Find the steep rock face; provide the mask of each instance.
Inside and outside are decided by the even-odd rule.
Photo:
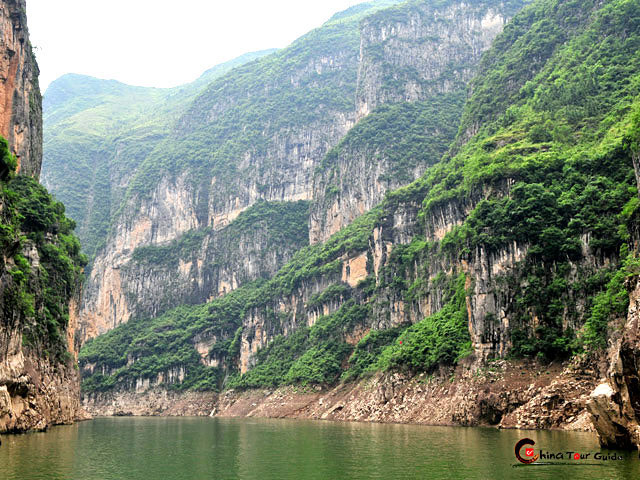
[[[464,95],[461,89],[453,93],[429,101],[414,103],[404,103],[381,107],[362,120],[348,134],[324,159],[315,172],[309,234],[311,244],[324,242],[341,229],[382,201],[386,192],[397,188],[421,176],[429,166],[438,161],[455,135],[458,116],[462,108]],[[414,147],[421,142],[420,149]]]
[[[372,116],[353,130],[321,165],[314,178],[313,205],[310,226],[310,243],[323,242],[358,216],[382,202],[385,193],[419,178],[428,167],[438,161],[456,135],[468,83],[474,74],[481,56],[489,47],[504,25],[525,1],[507,6],[488,1],[471,4],[460,2],[414,2],[410,7],[400,6],[371,15],[362,22],[356,103],[357,119]],[[387,104],[397,106],[376,111],[379,106]],[[411,148],[419,141],[421,150]]]
[[[105,246],[95,259],[83,301],[80,321],[88,337],[127,321],[138,309],[137,298],[150,297],[164,286],[163,275],[155,276],[153,269],[146,269],[147,281],[127,285],[119,270],[129,263],[132,253],[137,247],[167,244],[191,230],[213,229],[212,237],[259,200],[292,202],[310,199],[313,168],[331,146],[335,144],[354,123],[353,108],[342,100],[352,95],[355,85],[358,52],[355,19],[332,23],[302,39],[288,49],[238,69],[208,87],[178,121],[171,137],[165,144],[170,153],[159,158],[152,155],[132,182],[131,196],[118,215]],[[200,278],[179,284],[183,300],[196,299],[203,301],[238,285],[239,281],[228,275],[215,284]],[[235,274],[240,279],[267,275],[272,269],[259,270],[251,260]],[[175,176],[163,162],[170,157],[187,159]],[[285,258],[292,249],[284,245],[272,245],[274,258]],[[320,91],[320,97],[300,107],[301,97]],[[243,127],[235,118],[257,109]],[[250,253],[234,247],[234,257],[250,259]],[[206,147],[196,151],[190,146],[206,137]],[[330,34],[342,39],[338,46],[332,44]],[[173,221],[180,218],[189,220],[173,225]],[[204,173],[200,170],[213,162],[211,168]],[[139,279],[140,274],[133,274],[127,278]],[[158,182],[154,185],[147,182],[150,177]],[[283,69],[282,64],[288,62],[290,67]],[[259,84],[252,83],[254,78],[259,79]],[[304,119],[294,119],[297,113]]]
[[[398,256],[417,239],[424,238],[428,241],[437,241],[459,224],[462,218],[454,215],[443,218],[435,211],[422,228],[414,222],[419,206],[413,201],[394,205],[393,215],[382,217],[368,240],[368,248],[364,251],[353,251],[340,258],[340,268],[336,273],[302,283],[292,295],[275,299],[267,305],[253,311],[243,322],[242,341],[238,366],[242,374],[256,364],[256,354],[279,335],[290,335],[300,324],[312,326],[319,317],[336,314],[351,295],[358,296],[360,283],[368,278],[375,278],[378,288],[376,298],[371,302],[372,313],[362,324],[343,334],[343,338],[355,344],[371,330],[383,330],[418,322],[442,309],[447,301],[443,293],[443,285],[437,280],[463,273],[466,278],[466,305],[469,334],[474,355],[479,365],[492,357],[504,357],[513,347],[513,331],[518,328],[536,328],[534,319],[533,325],[519,325],[516,320],[515,304],[519,294],[528,284],[527,272],[523,267],[529,251],[528,245],[515,242],[497,250],[478,249],[467,258],[454,261],[434,256],[416,259],[410,269],[399,268]],[[586,243],[581,246],[584,255],[567,277],[567,282],[578,282],[581,275],[589,275],[607,267],[609,259],[599,258]],[[564,302],[575,302],[578,310],[574,312],[564,311],[562,322],[567,328],[578,329],[586,317],[587,293],[579,293],[572,297],[568,292]],[[350,288],[350,295],[329,299],[324,303],[311,302],[312,297],[321,295],[336,283]],[[400,278],[409,286],[423,278],[428,280],[413,297],[394,287],[393,282]],[[455,202],[443,206],[443,210],[463,212],[466,208]],[[271,315],[272,311],[281,311],[287,320]],[[535,319],[537,313],[531,310],[530,315]]]
[[[136,299],[127,297],[127,291],[122,284],[122,270],[130,260],[134,250],[140,246],[171,240],[188,231],[194,229],[199,225],[191,200],[191,192],[184,184],[184,179],[178,179],[174,182],[163,181],[155,190],[151,198],[138,205],[136,217],[124,216],[122,222],[118,224],[104,253],[95,259],[83,293],[83,300],[80,313],[81,337],[82,341],[114,328],[121,323],[127,322],[131,316],[132,308],[131,304]],[[152,217],[161,224],[161,228],[154,228]]]
[[[605,378],[591,393],[589,401],[587,405],[601,443],[606,448],[640,449],[640,280],[637,276],[631,278],[630,302],[626,322],[622,328],[620,334],[613,338],[613,342],[608,351],[608,367]],[[636,152],[633,156],[633,161],[637,184],[640,185],[640,153]],[[636,225],[634,241],[637,253],[640,239]],[[636,137],[639,132],[636,128]]]
[[[149,155],[158,155],[154,151],[170,133],[172,125],[188,107],[190,102],[213,80],[246,63],[274,52],[268,50],[250,53],[211,68],[195,81],[178,87],[165,89],[130,86],[113,80],[104,80],[77,74],[66,74],[50,84],[43,100],[44,130],[44,156],[42,170],[42,182],[66,207],[68,215],[77,222],[77,234],[80,239],[85,253],[92,259],[99,248],[103,247],[109,232],[111,216],[116,213],[139,166]]]
[[[161,268],[146,270],[147,278],[142,283],[137,272],[124,278],[120,271],[130,263],[132,253],[139,247],[166,245],[190,231],[209,229],[209,243],[221,243],[211,239],[258,201],[293,202],[310,199],[313,168],[331,146],[337,143],[353,124],[352,107],[339,102],[355,88],[357,41],[350,33],[353,25],[340,23],[326,27],[344,40],[336,50],[329,50],[324,39],[304,38],[289,49],[235,70],[222,80],[213,82],[176,123],[174,131],[164,145],[170,153],[148,159],[132,182],[129,199],[117,217],[105,246],[96,256],[82,305],[80,322],[87,339],[128,320],[138,311],[137,298],[150,298],[165,285]],[[245,265],[238,265],[237,278],[226,274],[217,283],[198,278],[192,283],[190,275],[176,288],[184,293],[175,301],[204,301],[239,285],[241,278],[255,279],[272,271],[269,267],[260,272],[249,252],[233,245],[235,258],[248,260]],[[296,106],[299,98],[318,90],[322,92],[321,104],[311,103],[303,108]],[[286,245],[272,245],[274,258],[286,259],[293,250]],[[329,88],[340,93],[335,102],[323,103]],[[179,172],[172,171],[168,163],[185,157]],[[247,119],[247,126],[235,119],[257,109],[259,113]],[[306,121],[288,119],[294,113],[299,113]],[[283,70],[280,62],[293,62],[290,69]],[[247,83],[246,79],[260,78],[260,84]],[[194,142],[205,142],[199,149],[190,148]],[[171,274],[177,279],[182,275],[174,270]],[[134,279],[133,285],[126,284],[128,279]],[[164,307],[179,305],[172,302]]]
[[[85,340],[141,314],[156,314],[181,303],[203,302],[250,280],[273,273],[276,263],[256,264],[249,251],[238,249],[228,256],[247,260],[246,264],[236,263],[236,279],[227,273],[213,284],[202,271],[186,273],[193,268],[185,265],[171,271],[149,264],[143,271],[130,262],[135,248],[168,245],[190,231],[211,229],[209,244],[221,230],[258,201],[289,202],[314,199],[314,205],[326,205],[330,212],[314,213],[310,222],[312,242],[324,239],[379,202],[387,190],[414,180],[441,155],[455,132],[465,81],[482,51],[512,13],[510,8],[488,0],[476,8],[453,3],[447,7],[399,7],[402,19],[387,26],[384,19],[365,27],[365,40],[357,23],[371,12],[335,18],[286,49],[235,70],[210,84],[177,121],[171,134],[142,164],[130,182],[128,198],[114,220],[104,248],[96,256],[83,300],[80,321]],[[395,159],[374,164],[368,161],[377,152],[352,146],[351,153],[362,161],[344,160],[334,175],[354,180],[341,182],[341,200],[330,205],[326,195],[332,180],[313,175],[329,150],[345,136],[359,118],[355,107],[357,83],[390,92],[372,71],[394,63],[400,58],[416,72],[428,67],[424,82],[436,85],[406,99],[404,94],[376,94],[376,106],[387,101],[424,100],[437,93],[456,91],[451,98],[452,109],[443,102],[431,108],[443,114],[428,128],[416,127],[415,135],[424,135],[436,144],[426,157],[413,160],[402,176],[395,175]],[[138,299],[151,298],[168,286],[168,278],[173,277],[172,290],[182,292],[170,301],[158,300],[155,305],[143,305]],[[289,259],[293,250],[275,244],[270,247],[277,261]],[[445,81],[444,62],[458,67],[452,82]],[[443,51],[430,63],[434,45],[444,38],[448,39]],[[380,60],[372,52],[378,47],[388,53]],[[372,11],[390,2],[375,2],[367,8]],[[435,12],[446,19],[431,25]],[[387,39],[387,27],[399,41]],[[205,264],[204,251],[194,265]],[[410,42],[413,46],[405,59],[405,48]],[[431,116],[422,111],[423,122]],[[396,118],[404,118],[404,112],[397,112]]]
[[[417,240],[437,241],[459,225],[469,207],[454,202],[434,211],[422,227],[414,222],[420,207],[414,199],[409,198],[390,207],[377,217],[364,249],[355,249],[339,254],[326,273],[301,279],[291,292],[262,298],[239,319],[241,330],[211,328],[193,337],[192,342],[203,366],[225,369],[236,369],[243,375],[262,363],[265,357],[261,353],[277,339],[290,336],[301,329],[313,328],[320,319],[325,322],[333,315],[338,315],[353,302],[371,305],[369,313],[354,324],[340,327],[336,335],[348,344],[355,345],[371,331],[405,327],[441,311],[449,300],[445,293],[443,279],[454,277],[461,273],[465,275],[466,302],[465,306],[474,364],[480,366],[489,358],[506,355],[511,349],[513,328],[519,326],[514,318],[513,304],[520,288],[527,285],[528,279],[522,265],[528,254],[528,246],[516,243],[494,251],[479,249],[467,259],[455,261],[435,256],[416,257],[408,269],[398,265],[398,258]],[[164,371],[152,376],[134,376],[118,387],[124,391],[133,389],[140,395],[150,389],[174,384],[176,376]],[[601,260],[589,252],[588,245],[584,245],[585,256],[575,268],[583,273],[602,268]],[[219,350],[216,346],[230,340],[236,334],[237,357],[229,357],[226,349]],[[585,311],[580,311],[575,317],[568,312],[564,321],[569,328],[584,320]],[[400,278],[404,284],[420,285],[412,296],[407,296],[407,291],[394,285]],[[99,368],[100,375],[113,376],[119,368],[115,365],[102,364]],[[88,377],[97,372],[95,363],[82,363],[83,372]],[[369,280],[376,288],[376,296],[370,300],[364,291]],[[570,300],[584,305],[587,299],[575,297]],[[143,358],[132,358],[126,367],[131,367]],[[183,364],[175,367],[187,372],[191,367]],[[443,217],[442,211],[459,213]],[[531,392],[528,402],[541,392]]]
[[[42,101],[38,83],[39,72],[28,36],[25,0],[7,0],[0,3],[0,99],[0,134],[8,140],[13,154],[17,156],[20,173],[39,179],[42,159]]]
[[[640,282],[637,282],[630,296],[630,304],[627,322],[623,330],[622,338],[618,339],[610,350],[608,371],[605,379],[592,391],[587,405],[601,443],[605,448],[640,449],[640,377],[638,365],[640,364]]]
[[[610,280],[620,265],[619,250],[626,240],[620,213],[633,211],[632,162],[625,144],[631,114],[637,107],[637,77],[626,82],[611,84],[589,97],[595,103],[574,107],[590,81],[594,59],[606,59],[612,71],[599,70],[603,81],[613,72],[635,72],[637,37],[628,35],[638,18],[627,15],[620,8],[638,8],[625,0],[591,2],[588,16],[581,3],[541,0],[523,12],[520,20],[509,23],[487,57],[496,61],[493,76],[479,79],[466,111],[480,112],[500,110],[486,90],[510,93],[514,71],[525,69],[532,80],[500,117],[488,116],[478,135],[466,142],[464,129],[454,150],[412,184],[386,194],[385,201],[323,242],[303,249],[271,279],[255,285],[245,285],[205,305],[177,309],[157,318],[131,322],[87,344],[81,358],[88,396],[105,393],[104,398],[125,398],[134,389],[140,396],[157,388],[239,389],[304,384],[329,384],[358,379],[376,370],[451,375],[453,365],[468,367],[470,377],[490,365],[492,359],[510,354],[548,359],[572,356],[574,343],[601,336],[598,317]],[[470,390],[445,398],[455,403],[446,416],[453,423],[472,424],[480,418],[487,423],[518,427],[584,425],[587,394],[593,385],[593,367],[564,370],[553,382],[512,392]],[[381,418],[380,409],[370,406],[377,401],[396,400],[382,411],[401,420],[406,379],[391,373],[377,386],[380,392],[348,409],[351,416],[369,407],[372,419]],[[313,409],[328,417],[347,408],[347,401]],[[544,59],[530,68],[531,45],[545,44]],[[557,78],[562,78],[572,96],[557,96]],[[608,46],[592,41],[603,36],[617,39]],[[440,393],[457,388],[442,382]],[[412,402],[423,392],[411,389]],[[614,109],[623,116],[608,115]]]
[[[79,259],[71,252],[80,250],[76,239],[60,231],[61,236],[40,226],[34,229],[28,222],[38,215],[45,216],[48,208],[62,206],[42,201],[54,202],[33,179],[19,176],[2,183],[3,194],[0,200],[1,223],[5,232],[15,232],[8,237],[3,234],[0,261],[0,432],[17,432],[45,429],[51,425],[71,423],[83,414],[80,404],[80,378],[76,363],[79,345],[74,342],[77,325],[81,270]],[[54,221],[54,229],[67,229],[62,225],[67,219],[60,217]],[[15,198],[5,192],[17,195],[21,202],[16,205]],[[70,253],[64,242],[70,242]],[[68,262],[62,268],[58,261]],[[41,210],[31,208],[37,204]]]
[[[491,45],[494,39],[502,30],[505,24],[524,2],[519,5],[506,7],[495,2],[415,2],[412,9],[395,7],[394,11],[382,12],[369,16],[363,23],[361,31],[360,63],[358,73],[357,110],[359,119],[366,116],[378,106],[386,103],[415,102],[463,88],[474,75],[480,57]]]
[[[204,303],[232,291],[242,284],[272,275],[300,248],[306,244],[306,228],[308,220],[308,203],[302,201],[275,203],[259,202],[241,214],[228,225],[217,230],[213,229],[195,230],[188,228],[172,242],[132,248],[145,232],[126,234],[134,243],[123,247],[116,256],[110,257],[108,266],[117,268],[103,268],[100,264],[91,273],[94,280],[89,289],[97,283],[101,287],[85,292],[85,300],[99,305],[94,317],[89,309],[84,313],[91,321],[84,321],[78,338],[82,341],[102,333],[135,316],[155,316],[176,305]],[[113,318],[100,317],[99,312],[114,311]],[[111,276],[104,278],[95,277],[100,271],[107,271]]]
[[[80,378],[72,360],[63,363],[50,361],[39,351],[22,347],[22,328],[8,328],[4,325],[0,325],[0,343],[2,347],[0,354],[0,432],[19,432],[31,430],[43,430],[52,425],[71,423],[84,415],[80,403]]]
[[[24,1],[0,1],[0,135],[7,138],[8,144],[2,139],[3,174],[1,179],[0,220],[2,231],[0,238],[0,432],[20,432],[34,429],[41,430],[55,424],[70,423],[81,414],[79,373],[75,365],[78,348],[74,340],[77,323],[81,269],[80,247],[72,233],[73,225],[64,215],[64,207],[53,199],[38,183],[42,159],[42,101],[38,85],[38,68],[29,42]],[[13,153],[17,165],[16,172],[7,171]]]

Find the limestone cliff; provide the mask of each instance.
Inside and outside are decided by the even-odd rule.
[[[306,201],[310,198],[311,172],[328,148],[339,140],[353,124],[353,116],[339,98],[327,104],[313,106],[323,108],[320,114],[296,107],[300,99],[319,89],[324,97],[331,87],[348,96],[349,85],[344,85],[344,78],[355,72],[358,48],[347,33],[352,25],[339,23],[326,27],[345,40],[335,51],[326,47],[326,38],[314,45],[314,39],[304,37],[296,45],[239,68],[209,85],[177,122],[168,140],[142,164],[114,221],[104,247],[96,256],[83,298],[80,321],[86,339],[110,329],[145,310],[145,305],[138,305],[138,298],[150,298],[165,285],[163,268],[147,265],[144,282],[133,259],[135,249],[153,246],[162,247],[178,241],[187,234],[207,231],[208,243],[221,243],[213,239],[245,211],[259,201],[280,202]],[[232,246],[235,259],[247,259],[246,265],[239,264],[234,276],[225,274],[219,281],[204,280],[196,267],[192,273],[174,270],[169,273],[174,279],[173,290],[181,292],[180,297],[160,305],[151,306],[150,311],[156,313],[185,301],[204,301],[237,286],[242,279],[251,279],[268,274],[252,261],[250,252],[241,250],[242,242]],[[292,249],[285,244],[273,244],[274,259],[288,259]],[[294,121],[288,117],[290,111],[305,116],[305,121]],[[281,63],[292,61],[291,69],[282,70]],[[199,256],[201,265],[206,251],[206,244]],[[222,258],[208,258],[209,263],[219,262]],[[293,244],[307,241],[307,234]],[[179,170],[172,165],[181,158]],[[122,273],[127,269],[131,272],[127,278]]]
[[[42,158],[41,98],[38,85],[38,70],[29,41],[25,13],[25,1],[0,1],[0,134],[9,139],[0,138],[1,187],[0,200],[0,343],[0,432],[16,432],[45,429],[51,425],[72,422],[80,413],[79,376],[76,365],[77,347],[74,340],[78,311],[83,260],[79,252],[80,246],[72,233],[74,223],[64,216],[64,206],[54,200],[38,182]]]
[[[314,242],[324,239],[378,203],[387,190],[413,181],[442,154],[455,134],[465,86],[482,52],[522,2],[507,5],[488,0],[473,7],[456,1],[437,7],[426,1],[397,6],[390,21],[384,14],[390,2],[375,2],[353,14],[348,11],[278,52],[238,68],[210,84],[178,119],[167,138],[145,159],[132,177],[125,200],[114,216],[105,245],[95,257],[84,294],[80,318],[83,341],[140,315],[156,315],[183,303],[200,303],[252,280],[275,273],[307,239],[297,238],[293,244],[268,243],[268,234],[232,246],[222,257],[204,245],[224,243],[224,231],[241,214],[260,201],[285,202],[314,201],[308,237]],[[409,142],[419,135],[434,146],[412,159],[402,175],[397,175],[398,162],[391,158],[372,163],[373,157],[386,153],[352,144],[348,158],[341,158],[331,176],[318,174],[320,166],[327,166],[327,154],[368,111],[387,102],[415,102],[419,99],[430,105],[436,118],[414,109],[423,121],[406,135]],[[147,262],[143,267],[134,258],[137,249],[170,247],[193,235],[207,239],[189,262],[170,267]],[[388,85],[385,68],[400,62],[408,77]],[[234,258],[234,274],[224,269],[207,273],[206,264],[226,262],[225,257]],[[272,261],[256,263],[252,253],[269,248]],[[407,119],[404,110],[390,113],[396,119]],[[446,38],[445,46],[434,56],[435,46]],[[447,101],[438,103],[433,97],[449,94]],[[420,88],[411,83],[415,73],[419,78]],[[379,10],[383,18],[368,19]],[[405,89],[413,89],[414,95],[405,96]],[[339,196],[332,195],[336,182]]]
[[[52,425],[67,424],[85,416],[80,404],[80,382],[79,373],[75,366],[75,356],[62,361],[49,359],[43,351],[23,346],[23,328],[19,325],[8,325],[3,321],[0,327],[0,408],[0,432],[22,432],[32,430],[44,430]],[[74,333],[70,326],[69,334]],[[16,319],[19,323],[25,319]]]
[[[484,56],[463,116],[474,128],[461,128],[454,146],[413,183],[386,193],[381,204],[356,218],[324,241],[301,249],[271,278],[240,286],[204,305],[178,307],[154,318],[136,319],[88,342],[80,355],[87,401],[97,408],[113,399],[154,398],[159,390],[243,390],[300,385],[356,391],[353,385],[381,372],[385,376],[365,402],[339,402],[311,410],[328,418],[353,417],[375,419],[380,409],[371,405],[380,400],[385,411],[401,419],[403,392],[415,399],[424,391],[404,386],[422,375],[434,376],[438,398],[460,403],[447,410],[450,423],[472,424],[468,419],[506,426],[551,428],[584,423],[587,398],[598,370],[583,357],[607,342],[609,321],[615,321],[621,290],[619,276],[629,235],[628,219],[638,208],[631,155],[625,146],[633,112],[637,111],[637,73],[624,83],[607,80],[636,71],[637,30],[637,3],[620,0],[584,3],[538,0],[505,27]],[[502,393],[478,384],[467,389],[467,381],[510,354],[541,365],[575,359],[547,382]],[[428,108],[417,100],[404,109],[381,104],[350,131],[385,132],[402,113],[412,115]],[[212,121],[233,106],[221,100],[196,119]],[[210,195],[199,210],[190,209],[186,219],[210,218]],[[359,138],[366,156],[377,141],[374,135]],[[405,145],[419,151],[431,140],[418,136]],[[341,152],[324,156],[329,171]],[[375,191],[367,179],[353,190]],[[240,180],[252,179],[249,161]],[[340,193],[340,186],[324,189],[329,196]],[[392,112],[379,124],[368,120]],[[152,221],[145,223],[149,236],[155,234]],[[592,68],[601,58],[608,68]],[[378,175],[374,161],[367,175]],[[592,39],[610,38],[606,46]],[[348,209],[360,210],[356,199]],[[197,121],[181,128],[197,128]]]
[[[629,276],[630,300],[626,320],[619,323],[612,337],[607,357],[607,364],[602,381],[591,393],[588,406],[592,419],[602,445],[609,448],[640,449],[640,278],[637,268],[627,272]],[[633,157],[637,183],[640,187],[640,153],[636,152]],[[637,224],[633,241],[637,257],[640,240]],[[637,149],[637,135],[640,131],[636,129],[636,138],[632,139]]]
[[[640,337],[639,314],[640,285],[637,281],[631,294],[631,300],[627,322],[623,329],[622,338],[617,339],[610,350],[609,363],[604,380],[592,391],[587,405],[601,443],[604,447],[626,449],[640,449],[640,381],[639,377],[640,347],[639,341]]]
[[[366,116],[381,104],[420,101],[465,87],[475,74],[477,64],[481,56],[491,45],[504,26],[524,3],[508,6],[493,2],[413,2],[412,9],[401,6],[395,7],[393,12],[383,11],[367,17],[361,27],[360,60],[358,70],[358,87],[356,97],[356,108],[359,118]]]
[[[42,159],[42,101],[38,83],[39,71],[28,35],[25,0],[5,0],[0,7],[0,99],[0,134],[10,142],[12,153],[18,158],[18,171],[39,179]]]
[[[99,258],[92,271],[89,282],[85,289],[85,298],[98,297],[98,313],[86,312],[79,331],[79,339],[91,338],[107,331],[132,317],[155,316],[177,305],[203,303],[226,294],[243,284],[273,275],[293,254],[307,244],[308,201],[294,202],[258,202],[242,213],[228,225],[219,229],[189,230],[172,241],[127,249],[122,256]],[[99,312],[112,310],[115,314],[106,320]],[[109,278],[98,278],[99,272],[109,271]],[[103,261],[110,262],[103,266]]]
[[[188,108],[190,103],[210,82],[236,67],[275,52],[268,50],[246,54],[211,68],[195,81],[175,88],[156,88],[131,86],[112,80],[104,80],[76,74],[66,74],[50,84],[43,98],[44,142],[44,155],[42,167],[42,183],[64,203],[69,216],[77,222],[77,233],[85,253],[92,259],[105,242],[109,231],[111,217],[115,215],[140,164],[150,155],[157,155],[153,150],[165,140],[177,118]],[[69,161],[69,152],[73,152],[73,161]]]
[[[487,50],[504,26],[525,2],[508,5],[486,2],[467,3],[463,2],[413,2],[410,7],[400,6],[368,16],[362,23],[356,99],[357,118],[370,117],[352,130],[317,170],[315,176],[310,231],[311,244],[324,241],[363,213],[381,202],[385,194],[421,176],[427,168],[439,160],[455,137],[469,82],[475,74],[482,54]],[[389,104],[395,107],[375,111],[379,106]],[[419,151],[412,147],[420,143]]]

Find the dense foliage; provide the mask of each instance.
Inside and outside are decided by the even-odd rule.
[[[378,179],[392,186],[396,186],[408,183],[415,178],[414,169],[424,168],[437,162],[445,152],[456,134],[458,121],[463,105],[464,92],[460,90],[452,93],[438,95],[428,101],[422,102],[383,105],[359,122],[344,138],[341,142],[328,153],[318,168],[318,172],[325,173],[328,184],[335,184],[345,180],[340,178],[336,168],[338,162],[349,164],[354,156],[363,156],[373,163],[387,162],[389,166],[386,173]]]
[[[131,182],[128,192],[130,198],[140,198],[150,194],[161,178],[186,174],[190,182],[197,188],[201,188],[200,195],[211,195],[213,201],[221,203],[226,199],[237,194],[244,176],[250,175],[265,179],[258,188],[268,192],[279,180],[276,172],[289,166],[276,164],[278,158],[273,158],[279,141],[301,130],[301,126],[316,127],[321,135],[328,134],[322,131],[330,122],[352,112],[356,89],[358,57],[360,44],[359,23],[367,14],[397,2],[393,0],[377,0],[344,12],[303,36],[286,48],[249,64],[238,67],[228,74],[210,83],[192,103],[177,122],[175,132],[157,147],[152,155],[148,156]],[[209,191],[210,179],[216,177],[216,189]],[[250,158],[251,162],[241,162],[245,158]]]
[[[429,373],[441,365],[452,365],[471,352],[467,304],[469,274],[478,259],[516,258],[509,269],[491,273],[492,291],[486,292],[504,303],[511,355],[553,360],[604,347],[616,320],[624,316],[627,304],[626,278],[639,273],[638,260],[627,245],[638,228],[638,198],[631,158],[638,153],[640,106],[640,0],[610,0],[606,2],[537,0],[513,20],[483,60],[483,74],[476,78],[454,147],[417,182],[388,194],[384,203],[329,239],[325,244],[305,247],[270,280],[244,287],[205,306],[179,309],[158,319],[133,322],[93,341],[83,352],[83,363],[97,362],[114,370],[107,377],[89,376],[84,388],[106,388],[136,378],[136,363],[151,369],[142,376],[158,375],[157,366],[191,365],[196,373],[205,368],[191,346],[197,334],[219,332],[211,353],[225,359],[226,385],[217,369],[209,374],[223,385],[239,388],[269,387],[286,384],[328,384],[387,369]],[[341,282],[342,260],[367,251],[369,269],[372,265],[373,233],[377,226],[388,234],[399,223],[403,245],[395,244],[381,270],[352,288]],[[400,120],[386,121],[386,112],[416,113],[409,107],[388,107],[357,129],[324,161],[326,170],[351,140],[390,152],[402,166],[402,153],[380,143],[375,131],[390,126],[387,138],[398,140],[394,125],[405,128]],[[273,339],[254,357],[255,365],[242,375],[237,371],[240,336],[253,334],[244,323],[247,314],[261,314]],[[391,304],[403,301],[407,310],[435,292],[440,294],[435,313],[412,325],[404,324],[378,330],[371,326],[392,326],[389,320]],[[323,285],[295,313],[279,308],[284,299],[310,286]],[[418,155],[422,139],[408,135],[404,150]],[[487,329],[497,328],[501,319],[490,313],[482,320]],[[453,228],[435,235],[436,224],[445,217]],[[323,305],[340,304],[333,313],[316,318]],[[413,231],[404,223],[411,214],[419,217]],[[150,349],[140,357],[134,355],[138,344]]]
[[[248,312],[258,309],[276,324],[287,319],[275,314],[281,295],[289,295],[306,283],[323,276],[334,277],[338,282],[341,266],[340,257],[366,248],[369,236],[379,211],[373,211],[359,219],[323,245],[303,247],[272,279],[243,286],[205,305],[178,307],[156,318],[136,319],[88,342],[81,351],[79,359],[81,366],[96,364],[101,367],[84,376],[83,388],[87,391],[100,391],[119,386],[130,386],[139,378],[157,379],[158,374],[165,374],[169,369],[184,368],[187,373],[184,382],[176,384],[174,388],[219,388],[220,372],[217,368],[204,366],[194,348],[195,339],[214,335],[218,340],[209,353],[212,358],[219,358],[229,362],[237,360],[239,344],[237,335],[242,332],[242,324]],[[325,299],[350,296],[347,287],[332,288]],[[352,303],[353,310],[348,309],[343,316],[335,317],[331,325],[340,325],[345,317],[351,318],[358,306]],[[344,347],[338,342],[334,346],[344,353]],[[267,375],[272,383],[276,375]],[[364,318],[361,312],[357,318]],[[191,372],[197,375],[197,382]],[[309,301],[319,301],[318,297]],[[282,369],[284,364],[275,368]],[[304,335],[303,329],[298,335]]]
[[[15,157],[9,152],[6,140],[0,138],[0,158],[8,170],[0,184],[0,210],[1,214],[0,231],[0,249],[3,253],[2,278],[0,292],[2,309],[1,316],[3,322],[18,322],[23,325],[23,342],[54,359],[66,358],[67,345],[66,332],[69,320],[69,302],[78,290],[86,260],[80,252],[80,245],[73,233],[75,223],[66,217],[64,205],[53,198],[37,181],[29,177],[15,175],[14,170],[17,164]]]
[[[91,259],[103,245],[109,232],[113,215],[120,207],[126,186],[138,167],[167,136],[176,120],[193,99],[212,81],[239,66],[276,51],[267,50],[247,54],[212,68],[192,83],[177,88],[163,89],[129,86],[113,80],[102,80],[75,74],[65,75],[52,83],[45,94],[43,104],[44,128],[44,156],[42,170],[42,182],[66,205],[68,215],[78,223],[77,231],[84,251]]]
[[[550,358],[570,354],[576,347],[572,330],[565,325],[579,325],[581,316],[572,299],[585,297],[590,309],[592,297],[604,288],[613,273],[603,275],[598,267],[599,259],[616,258],[625,241],[625,223],[619,215],[636,193],[630,155],[626,146],[632,116],[640,93],[639,58],[634,54],[640,46],[640,10],[637,2],[613,1],[598,9],[589,10],[582,2],[559,2],[539,1],[528,8],[507,28],[485,60],[497,62],[487,77],[481,77],[466,108],[466,120],[477,114],[483,119],[481,132],[455,156],[441,163],[424,178],[420,191],[428,191],[423,201],[422,218],[426,219],[442,205],[453,202],[475,206],[465,221],[442,240],[442,250],[450,256],[468,258],[480,249],[494,251],[514,243],[528,246],[527,256],[515,278],[511,315],[514,332],[514,354],[537,354]],[[494,108],[503,100],[502,95],[488,95],[486,91],[510,93],[500,85],[513,85],[511,64],[527,69],[529,81],[508,96],[509,107],[487,112],[483,106]],[[592,258],[580,267],[578,279],[571,272],[586,254]],[[534,332],[531,320],[534,315],[540,319]],[[544,52],[543,63],[537,54],[529,61],[532,52]],[[514,41],[518,27],[521,37]],[[554,12],[553,18],[543,12]]]

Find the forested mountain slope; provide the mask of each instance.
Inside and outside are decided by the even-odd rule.
[[[68,214],[77,222],[79,236],[85,253],[92,259],[98,249],[104,245],[111,223],[111,218],[120,205],[130,180],[143,160],[167,135],[171,127],[191,100],[210,82],[238,66],[274,52],[274,49],[244,55],[212,68],[195,81],[181,87],[162,89],[129,86],[113,80],[102,80],[81,75],[69,74],[57,79],[48,88],[43,100],[44,122],[44,152],[42,182],[66,205]]]
[[[388,193],[381,204],[322,243],[301,249],[273,278],[244,286],[203,306],[176,308],[159,317],[131,322],[89,343],[81,354],[87,392],[144,391],[155,384],[174,389],[246,388],[287,384],[320,385],[356,379],[375,371],[395,371],[407,374],[431,373],[459,362],[481,366],[489,359],[508,356],[560,361],[575,355],[599,355],[624,322],[629,301],[624,279],[637,271],[631,239],[637,225],[637,188],[632,164],[639,108],[640,5],[636,0],[584,1],[536,0],[513,19],[483,58],[452,149],[412,184]],[[328,154],[324,162],[330,162],[347,149],[354,128],[343,144],[343,150]],[[364,135],[357,140],[375,149],[376,135]],[[532,399],[524,396],[508,412]],[[584,413],[584,399],[575,406]],[[362,121],[361,128],[376,128]]]
[[[272,276],[302,246],[324,240],[381,201],[386,191],[411,182],[439,159],[455,136],[466,87],[480,59],[504,24],[526,1],[499,2],[491,0],[470,4],[452,1],[371,2],[342,12],[288,47],[235,68],[211,82],[191,101],[179,102],[175,123],[159,124],[169,118],[158,114],[153,92],[146,91],[150,114],[146,115],[143,101],[133,109],[137,117],[122,127],[126,131],[104,148],[91,132],[78,132],[78,125],[96,125],[91,117],[106,115],[101,98],[86,97],[97,105],[73,115],[69,131],[46,141],[51,150],[67,145],[84,150],[84,173],[67,164],[63,169],[68,175],[61,193],[71,205],[81,205],[79,224],[93,258],[82,300],[80,337],[85,340],[134,318],[154,317],[178,305],[204,303],[247,283]],[[256,226],[270,223],[267,215],[277,209],[296,223],[279,243],[267,228],[261,235],[236,236],[234,221],[252,219]],[[95,178],[103,187],[89,187],[90,196],[74,198],[104,165],[106,170]],[[127,103],[130,95],[143,95],[130,87],[111,85],[128,93],[118,94],[116,104]],[[74,110],[75,99],[68,104],[58,104],[57,111]],[[384,137],[373,132],[386,125]]]

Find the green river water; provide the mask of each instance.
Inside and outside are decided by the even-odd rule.
[[[592,458],[595,453],[610,454],[600,449],[594,434],[567,432],[508,431],[485,428],[429,427],[423,426],[320,422],[289,420],[184,418],[130,418],[103,418],[70,426],[54,427],[47,432],[22,435],[3,435],[0,450],[0,479],[128,480],[237,479],[275,480],[302,479],[613,479],[621,478],[640,479],[640,461],[637,453],[613,452],[624,460],[597,461]],[[514,454],[515,443],[524,436],[536,441],[535,450],[554,453],[572,451],[592,454],[585,460],[562,460],[569,465],[549,465],[519,466]]]

